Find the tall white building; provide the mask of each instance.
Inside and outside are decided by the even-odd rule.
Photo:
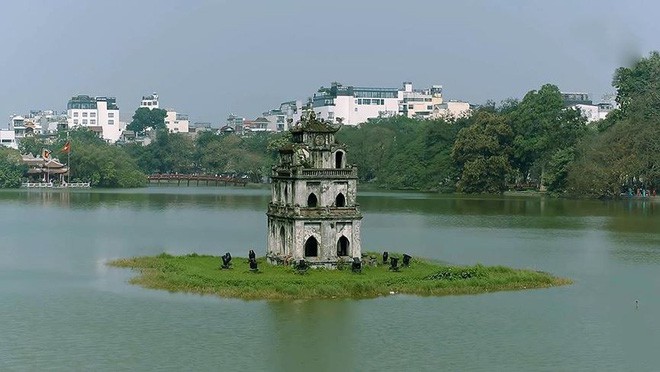
[[[336,123],[342,123],[346,125],[356,125],[367,121],[368,119],[382,117],[389,117],[397,115],[399,111],[400,91],[396,88],[375,88],[344,86],[338,83],[332,83],[330,88],[321,87],[318,91],[312,98],[312,107],[317,116],[321,119]]]
[[[102,138],[111,143],[116,142],[120,137],[123,130],[122,126],[119,120],[119,109],[116,103],[116,98],[112,97],[93,97],[85,95],[78,95],[70,99],[67,106],[67,120],[69,128],[81,127],[85,127],[95,132]]]

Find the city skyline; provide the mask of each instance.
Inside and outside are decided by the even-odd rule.
[[[6,84],[0,96],[0,114],[23,114],[32,109],[64,110],[68,98],[80,94],[116,97],[123,114],[135,111],[143,95],[159,92],[163,105],[191,115],[191,121],[221,122],[231,113],[252,118],[291,99],[305,100],[319,88],[335,80],[346,85],[397,88],[404,81],[413,81],[418,88],[442,84],[446,98],[478,103],[521,97],[528,91],[550,82],[562,90],[588,92],[596,102],[605,94],[614,92],[610,81],[615,69],[655,49],[654,36],[658,30],[653,18],[655,4],[622,8],[612,1],[599,2],[598,6],[561,1],[542,7],[540,3],[478,2],[463,4],[414,1],[403,6],[367,1],[356,3],[337,1],[334,6],[299,1],[230,3],[210,1],[167,1],[115,2],[113,8],[97,3],[52,3],[43,1],[3,4],[0,21],[4,29],[0,41],[4,51],[2,79]]]

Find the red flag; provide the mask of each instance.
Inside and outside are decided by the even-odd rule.
[[[71,150],[70,143],[71,142],[67,141],[62,149],[62,151],[63,153],[68,154],[70,151]]]

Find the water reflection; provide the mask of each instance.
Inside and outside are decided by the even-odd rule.
[[[272,319],[269,324],[272,328],[265,331],[272,338],[270,355],[276,366],[273,370],[288,371],[308,370],[304,366],[317,366],[321,370],[359,370],[356,362],[360,348],[352,342],[353,338],[358,336],[360,330],[356,323],[356,308],[352,302],[347,300],[338,301],[332,300],[318,301],[269,302],[268,306]]]
[[[59,190],[55,189],[37,190],[6,190],[0,191],[0,202],[27,204],[61,207],[76,209],[95,209],[105,207],[114,207],[129,208],[135,210],[152,209],[161,210],[184,207],[190,207],[206,209],[243,209],[264,211],[268,202],[269,193],[263,189],[201,188],[195,188],[179,189],[151,187],[143,189],[119,190]]]

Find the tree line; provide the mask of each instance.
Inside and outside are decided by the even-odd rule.
[[[527,93],[521,101],[510,99],[497,105],[491,102],[475,110],[470,117],[453,120],[418,121],[400,117],[374,120],[357,128],[342,128],[337,137],[349,146],[350,155],[358,166],[361,181],[387,188],[404,189],[419,189],[471,193],[499,193],[513,189],[527,189],[546,190],[552,194],[598,198],[611,198],[636,189],[654,190],[660,185],[660,53],[654,52],[629,67],[620,67],[614,74],[613,85],[617,90],[616,100],[619,107],[608,114],[607,118],[589,126],[576,108],[565,107],[561,93],[556,86],[548,84]]]
[[[602,120],[590,126],[577,109],[565,107],[561,93],[555,85],[547,84],[529,92],[520,100],[509,99],[498,104],[490,102],[474,110],[470,117],[453,120],[420,120],[398,117],[375,119],[356,127],[343,126],[336,138],[348,146],[349,160],[358,166],[358,175],[361,182],[388,189],[434,190],[442,192],[499,193],[513,189],[537,189],[560,195],[595,197],[615,197],[628,190],[655,189],[660,181],[660,53],[654,52],[633,65],[617,69],[613,79],[618,107]],[[156,133],[149,144],[110,145],[82,127],[71,131],[68,138],[61,132],[54,140],[28,136],[20,142],[20,153],[40,154],[42,148],[61,149],[67,140],[71,143],[71,168],[74,180],[88,181],[98,187],[138,187],[146,184],[146,175],[156,173],[197,173],[247,176],[253,182],[260,182],[267,177],[276,161],[277,149],[288,140],[290,133],[255,133],[248,136],[202,132],[193,138],[186,134],[168,133],[164,124],[165,110],[137,109],[129,128],[139,133]],[[20,164],[18,152],[0,148],[0,187],[18,187],[26,168]],[[53,155],[64,159],[67,154],[56,150]]]

